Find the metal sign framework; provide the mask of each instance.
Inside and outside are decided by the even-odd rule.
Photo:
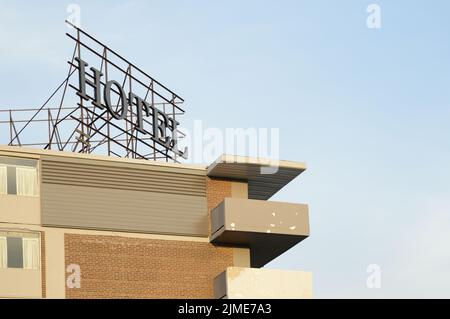
[[[39,109],[22,109],[0,110],[0,125],[9,125],[9,138],[8,145],[40,147],[82,153],[100,153],[113,156],[154,160],[161,160],[178,162],[179,157],[186,157],[188,152],[179,150],[178,141],[186,136],[177,128],[177,118],[186,112],[180,107],[184,100],[172,91],[149,75],[81,29],[67,21],[76,34],[65,33],[76,44],[69,65],[69,70],[66,78]],[[66,106],[69,89],[79,93],[78,80],[74,75],[79,68],[78,59],[82,59],[88,62],[90,67],[94,67],[102,72],[101,87],[104,88],[109,79],[113,79],[120,83],[122,89],[139,95],[150,109],[156,110],[156,116],[141,117],[141,127],[137,126],[139,108],[130,103],[126,103],[127,110],[123,110],[126,115],[123,119],[116,119],[105,109],[74,94],[76,98],[72,103],[77,106]],[[115,101],[114,106],[119,111],[122,98],[117,89],[111,88],[111,93]],[[56,107],[47,106],[54,100],[59,101]],[[86,72],[92,82],[94,76]],[[167,134],[167,140],[171,141],[170,145],[164,141]],[[160,111],[164,117],[157,118]],[[169,133],[160,131],[166,128]]]

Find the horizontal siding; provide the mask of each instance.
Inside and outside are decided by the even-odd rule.
[[[42,192],[42,225],[53,226],[165,234],[197,236],[208,236],[208,228],[205,171],[200,170],[166,167],[129,163],[105,162],[93,160],[69,160],[47,157],[41,160]]]
[[[94,187],[117,189],[156,192],[160,193],[179,194],[206,197],[206,188],[205,175],[190,174],[175,172],[160,171],[156,168],[150,169],[143,169],[141,164],[134,167],[120,167],[109,165],[93,163],[78,163],[42,160],[42,183],[65,185],[72,185]]]
[[[137,232],[199,236],[207,236],[207,229],[206,198],[195,196],[134,191],[63,185],[43,184],[42,198],[43,224],[47,226],[55,226]]]

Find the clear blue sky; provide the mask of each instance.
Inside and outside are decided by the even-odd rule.
[[[186,100],[185,126],[199,118],[210,127],[279,127],[281,136],[281,158],[308,162],[308,170],[273,198],[277,200],[309,203],[312,236],[266,267],[314,271],[314,297],[450,297],[450,1],[378,1],[374,0],[320,1],[80,1],[82,27],[177,92]],[[64,78],[73,44],[64,36],[68,30],[64,23],[68,1],[0,1],[0,108],[39,106]],[[366,288],[366,266],[377,263],[382,270],[381,289]],[[368,29],[366,7],[372,3],[381,5],[382,29]]]

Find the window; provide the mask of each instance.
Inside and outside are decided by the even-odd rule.
[[[22,238],[23,248],[23,268],[26,269],[38,269],[39,267],[39,238]]]
[[[40,261],[39,234],[24,233],[0,232],[0,268],[8,268],[31,269],[35,270],[39,269]]]
[[[0,194],[13,194],[25,196],[38,196],[38,185],[37,162],[36,160],[23,159],[8,157],[0,157]]]
[[[18,195],[22,195],[33,196],[37,195],[37,173],[36,168],[28,167],[16,167],[16,190]]]

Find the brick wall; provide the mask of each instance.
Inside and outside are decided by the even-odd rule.
[[[76,234],[65,234],[65,264],[78,264],[81,268],[81,288],[66,288],[66,298],[213,298],[213,278],[233,264],[233,249],[226,247],[217,247],[209,243],[188,241],[159,240],[113,236],[82,235]]]
[[[46,273],[45,244],[45,232],[41,231],[43,232],[40,232],[40,237],[41,253],[41,257],[40,255],[41,261],[41,273],[42,293],[42,298],[46,298]]]
[[[225,197],[231,197],[232,193],[231,188],[231,181],[217,179],[206,177],[207,201],[208,217],[208,221],[210,220],[210,213],[212,209],[222,202]],[[209,228],[208,230],[209,234],[211,230],[210,227],[210,223],[208,222]]]
[[[208,212],[222,202],[225,197],[231,197],[231,181],[226,180],[216,179],[206,177],[207,197]]]

